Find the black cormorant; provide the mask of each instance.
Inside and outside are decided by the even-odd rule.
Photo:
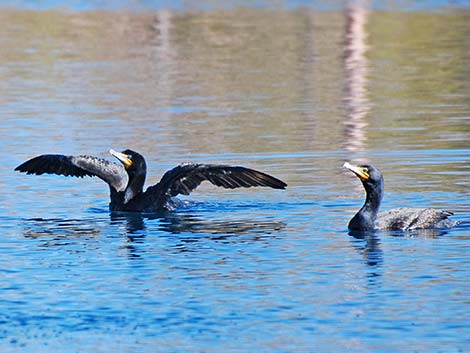
[[[179,203],[173,198],[179,194],[188,195],[204,181],[208,181],[217,186],[233,189],[234,188],[260,186],[269,187],[277,189],[285,189],[287,184],[274,177],[259,171],[239,166],[188,163],[179,165],[165,173],[159,182],[143,191],[146,175],[146,163],[144,157],[136,152],[128,149],[120,153],[110,149],[110,153],[120,161],[122,165],[99,158],[85,155],[71,156],[48,154],[35,157],[18,166],[14,170],[31,174],[41,175],[45,173],[79,177],[90,176],[97,176],[108,184],[110,188],[110,211],[154,212],[175,209]]]
[[[458,223],[447,218],[454,214],[448,211],[429,208],[398,208],[378,213],[384,190],[384,180],[380,171],[372,165],[367,165],[355,166],[346,162],[343,166],[353,172],[361,181],[366,192],[366,201],[362,207],[350,221],[348,227],[351,230],[365,231],[377,229],[388,230],[410,230],[419,229],[450,228]]]

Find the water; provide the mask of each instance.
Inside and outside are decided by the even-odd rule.
[[[363,202],[363,191],[355,177],[341,168],[344,161],[373,163],[383,171],[387,187],[383,207],[428,206],[453,210],[458,221],[470,222],[470,103],[469,10],[458,2],[444,8],[441,2],[428,2],[403,13],[379,3],[369,8],[239,7],[167,10],[160,8],[100,12],[88,2],[79,2],[77,8],[50,9],[47,2],[39,10],[3,9],[0,13],[0,120],[2,167],[0,171],[0,251],[0,351],[5,352],[223,352],[414,351],[464,352],[469,350],[469,226],[465,224],[446,232],[382,233],[355,238],[347,233],[347,223]],[[100,180],[24,175],[12,171],[22,161],[42,153],[90,154],[109,159],[108,149],[134,148],[147,158],[149,186],[157,181],[165,171],[184,161],[246,165],[273,174],[290,184],[287,190],[250,189],[227,191],[204,184],[184,200],[193,200],[177,212],[157,215],[109,215],[107,186]]]

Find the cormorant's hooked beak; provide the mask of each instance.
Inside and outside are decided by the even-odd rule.
[[[343,166],[351,171],[363,181],[368,180],[370,176],[368,172],[367,168],[365,168],[358,166],[351,165],[350,163],[346,162],[343,165]]]
[[[133,163],[130,157],[130,156],[127,155],[116,151],[112,149],[109,150],[110,154],[117,158],[120,162],[122,162],[125,167],[126,168],[127,168],[131,167]]]

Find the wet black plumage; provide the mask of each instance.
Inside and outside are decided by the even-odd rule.
[[[454,214],[449,211],[441,210],[430,208],[397,208],[378,213],[384,192],[384,180],[382,174],[378,169],[371,165],[354,166],[346,162],[343,166],[353,172],[361,181],[366,192],[366,200],[362,207],[349,222],[348,229],[363,231],[378,229],[387,230],[409,230],[420,229],[449,228],[454,226],[458,223],[447,218]]]
[[[147,171],[144,157],[135,151],[127,150],[120,153],[112,150],[109,152],[123,164],[114,163],[100,158],[85,155],[75,156],[69,156],[54,154],[41,155],[28,160],[14,169],[17,171],[39,175],[46,173],[77,177],[96,176],[105,181],[110,186],[110,211],[127,211],[150,212],[175,209],[177,202],[172,198],[180,194],[188,195],[204,181],[208,181],[217,186],[233,189],[233,188],[261,186],[284,190],[287,185],[282,181],[274,177],[256,170],[238,166],[187,163],[179,165],[165,173],[159,182],[143,191]]]

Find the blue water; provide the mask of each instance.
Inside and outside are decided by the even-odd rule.
[[[470,145],[469,58],[466,51],[470,26],[467,10],[448,6],[444,12],[418,6],[411,12],[349,10],[325,12],[284,8],[274,11],[258,8],[194,11],[78,11],[67,10],[39,11],[4,10],[0,35],[0,130],[2,155],[0,209],[0,352],[464,352],[470,350],[470,258]],[[185,161],[245,165],[274,175],[290,184],[286,190],[254,189],[224,190],[205,184],[183,199],[188,202],[178,211],[159,214],[109,214],[107,186],[99,179],[25,175],[13,171],[22,161],[42,153],[90,154],[111,160],[108,149],[134,148],[147,158],[147,186],[156,183],[165,171]],[[341,167],[344,161],[373,163],[384,172],[386,192],[382,209],[409,206],[450,209],[462,224],[454,229],[408,233],[390,232],[351,236],[346,228],[349,220],[362,204],[364,193],[357,178]],[[75,2],[75,10],[88,2]]]

